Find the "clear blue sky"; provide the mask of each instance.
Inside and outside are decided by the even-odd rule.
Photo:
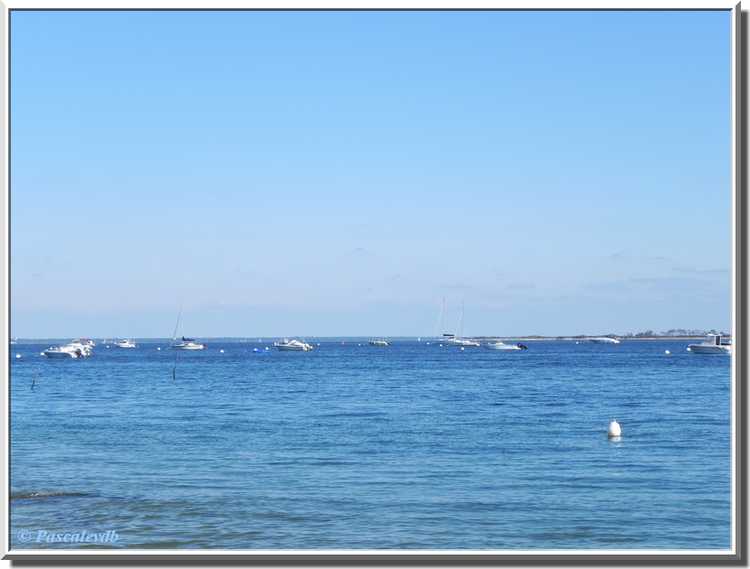
[[[436,333],[441,299],[446,296],[452,322],[465,301],[465,334],[573,334],[729,326],[731,265],[730,12],[185,12],[13,12],[12,20],[11,334],[22,337],[113,336],[169,336],[183,302],[183,333],[196,336],[345,335],[428,335]]]

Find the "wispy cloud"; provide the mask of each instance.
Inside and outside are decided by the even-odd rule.
[[[613,253],[607,256],[608,259],[615,260],[626,258],[626,251],[622,250]]]
[[[634,254],[626,250],[620,250],[606,256],[606,259],[614,261],[642,262],[659,263],[670,261],[669,257],[658,255],[642,255]]]
[[[336,262],[347,264],[361,265],[363,263],[371,263],[380,260],[376,252],[364,247],[354,247],[341,253],[339,258],[333,261]]]
[[[585,283],[582,289],[597,292],[615,292],[627,294],[647,293],[674,294],[714,294],[717,289],[710,281],[692,276],[650,276],[646,277],[633,277],[599,282]]]
[[[356,247],[346,252],[346,256],[363,257],[367,257],[375,255],[372,251],[363,247]]]
[[[691,267],[673,267],[673,271],[679,273],[699,275],[726,275],[730,272],[728,268],[724,268],[706,269]]]
[[[470,290],[474,288],[470,285],[459,282],[456,283],[444,284],[440,287],[446,290],[461,291]]]
[[[537,289],[536,284],[529,282],[512,282],[514,283],[509,283],[506,287],[507,290],[528,290]]]

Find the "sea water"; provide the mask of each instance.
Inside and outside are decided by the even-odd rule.
[[[616,346],[557,341],[530,342],[523,353],[439,346],[437,342],[397,341],[385,348],[368,346],[366,339],[308,340],[321,345],[311,352],[276,352],[269,342],[209,341],[204,352],[174,352],[166,342],[140,342],[135,350],[98,345],[92,357],[80,360],[49,360],[39,355],[49,342],[11,345],[11,546],[15,548],[396,549],[725,549],[731,546],[731,392],[730,357],[691,355],[686,342],[626,341]],[[623,426],[622,438],[609,440],[606,426],[614,418]]]

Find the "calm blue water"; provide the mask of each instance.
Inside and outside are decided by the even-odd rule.
[[[72,547],[36,541],[40,532],[118,532],[116,547],[258,549],[427,548],[431,549],[644,548],[730,548],[730,357],[689,355],[685,342],[625,342],[618,346],[528,341],[529,351],[516,353],[450,348],[403,341],[387,349],[325,341],[312,353],[251,352],[263,344],[216,342],[202,352],[181,352],[175,381],[171,374],[174,352],[142,342],[136,350],[96,349],[93,357],[80,361],[47,360],[38,355],[48,344],[9,346],[24,357],[12,360],[11,547]],[[612,417],[624,426],[621,442],[608,441],[605,430]]]

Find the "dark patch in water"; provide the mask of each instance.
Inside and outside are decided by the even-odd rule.
[[[386,414],[382,412],[363,411],[361,412],[341,412],[322,414],[321,417],[330,418],[373,418],[382,417]]]
[[[81,497],[90,496],[91,494],[83,492],[50,491],[34,491],[30,492],[21,492],[11,493],[10,500],[41,499],[63,497]]]
[[[278,520],[282,521],[299,522],[303,522],[309,520],[309,517],[282,511],[267,511],[263,512],[256,512],[251,515],[254,517],[260,519]],[[322,519],[322,516],[316,516],[316,519]]]
[[[553,530],[534,533],[529,537],[545,541],[556,541],[560,540],[567,541],[569,540],[574,542],[583,538],[590,538],[595,537],[595,535],[592,528],[584,528],[576,529],[574,528],[569,530]]]

